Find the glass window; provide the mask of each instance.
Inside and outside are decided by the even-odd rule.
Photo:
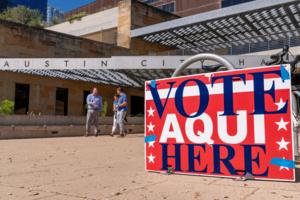
[[[175,3],[173,2],[174,3],[165,4],[159,7],[159,8],[163,10],[171,13],[175,11]]]
[[[222,0],[222,7],[226,7],[231,6],[238,4],[249,2],[254,0]]]
[[[160,1],[158,0],[143,0],[142,2],[149,4],[154,3]]]

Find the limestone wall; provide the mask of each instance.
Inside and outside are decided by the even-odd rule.
[[[179,16],[166,12],[154,7],[145,4],[135,0],[131,1],[133,2],[131,6],[131,30],[142,27],[155,24],[166,21],[179,18]],[[163,52],[171,50],[174,50],[174,48],[169,47],[156,43],[152,43],[145,41],[140,38],[131,38],[130,41],[130,50],[132,54],[137,55],[148,55],[155,54],[159,52]]]
[[[109,57],[113,55],[129,55],[128,50],[115,46],[116,45],[107,44],[73,36],[42,29],[38,28],[29,27],[24,25],[19,24],[0,20],[0,57],[19,58],[29,58],[40,57],[51,58],[74,57]]]

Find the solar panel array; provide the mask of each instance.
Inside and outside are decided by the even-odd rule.
[[[149,42],[158,43],[175,48],[189,50],[196,53],[206,52],[234,46],[240,46],[248,44],[256,44],[267,41],[274,41],[287,38],[299,37],[300,21],[300,4],[299,0],[294,2],[251,11],[248,12],[215,19],[194,24],[158,32],[143,36],[143,39]]]

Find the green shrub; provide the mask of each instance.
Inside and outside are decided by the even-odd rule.
[[[7,115],[13,114],[14,108],[14,102],[9,100],[3,100],[0,104],[0,114]]]
[[[69,21],[69,23],[73,23],[75,20],[80,21],[82,18],[83,17],[87,15],[85,12],[81,12],[77,14],[75,14],[73,15],[68,18],[67,17],[67,21]]]

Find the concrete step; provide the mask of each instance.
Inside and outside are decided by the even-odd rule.
[[[68,126],[0,126],[0,139],[13,139],[36,138],[41,138],[62,137],[68,137],[81,136],[85,134],[85,126],[81,125],[79,126],[75,126],[72,125]],[[142,125],[127,125],[127,127],[129,134],[139,133],[143,133],[144,131],[144,126]],[[101,133],[99,134],[110,134],[112,129],[112,125],[99,125]]]

